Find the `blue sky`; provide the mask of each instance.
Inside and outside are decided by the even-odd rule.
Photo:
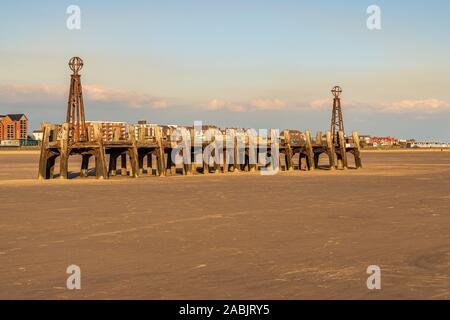
[[[189,124],[196,120],[227,126],[289,128],[327,130],[330,122],[331,87],[338,84],[343,87],[344,118],[347,131],[355,129],[363,133],[450,141],[450,92],[448,88],[450,81],[450,2],[444,0],[424,1],[255,1],[251,0],[225,1],[18,1],[0,3],[0,57],[3,62],[0,74],[0,113],[28,113],[33,129],[42,121],[61,122],[65,117],[67,88],[69,83],[68,58],[81,55],[86,64],[81,76],[85,87],[86,113],[90,119],[136,121],[142,118],[154,123],[172,123]],[[382,30],[371,31],[366,28],[366,8],[374,3],[381,8]],[[71,3],[81,7],[81,30],[71,31],[66,28],[66,9]]]

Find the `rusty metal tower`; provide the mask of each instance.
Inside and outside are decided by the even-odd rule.
[[[334,144],[339,142],[339,138],[338,136],[340,131],[344,132],[344,136],[345,135],[344,128],[343,119],[340,96],[342,93],[342,88],[338,86],[335,86],[331,91],[334,97],[332,116],[331,125],[331,132],[333,139]]]
[[[81,82],[79,71],[83,68],[83,60],[78,57],[73,57],[69,62],[69,66],[73,73],[71,77],[70,93],[69,95],[66,121],[69,125],[69,140],[74,143],[87,141],[88,137],[86,124],[85,121],[85,115],[82,91],[82,87]]]

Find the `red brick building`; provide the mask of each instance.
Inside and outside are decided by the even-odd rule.
[[[0,140],[28,140],[28,118],[23,114],[10,114],[8,115],[0,115]]]
[[[127,126],[125,122],[100,121],[87,121],[86,124],[87,127],[93,126],[95,124],[100,124],[102,128],[102,132],[103,140],[107,141],[111,141],[113,138],[113,132],[115,128],[119,128],[120,132],[121,138],[125,138],[126,136]],[[93,139],[93,136],[91,136],[91,139]]]

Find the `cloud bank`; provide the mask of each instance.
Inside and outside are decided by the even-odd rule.
[[[326,98],[300,102],[290,102],[277,98],[270,99],[256,98],[249,101],[239,102],[229,101],[217,98],[213,98],[206,102],[199,105],[191,104],[193,109],[208,111],[216,111],[223,110],[235,113],[295,110],[324,110],[330,110],[332,106],[332,98]],[[387,102],[379,102],[375,103],[344,100],[342,105],[345,109],[388,114],[411,114],[422,115],[435,114],[443,112],[450,112],[450,103],[444,100],[433,98],[418,100],[403,100]],[[135,109],[145,108],[156,109],[166,109],[177,106],[166,100],[149,94],[135,91],[110,89],[97,85],[85,85],[83,88],[86,101],[93,102],[112,103]],[[5,103],[26,103],[54,101],[66,101],[68,94],[68,88],[64,86],[36,85],[0,85],[0,102]]]
[[[121,104],[131,108],[146,108],[163,109],[169,106],[168,101],[161,98],[157,98],[147,94],[132,91],[108,89],[97,85],[84,85],[83,92],[86,100],[94,102],[105,102]],[[68,91],[67,87],[42,85],[38,86],[22,85],[0,85],[0,100],[4,102],[13,103],[18,103],[40,101],[65,101],[68,96]]]

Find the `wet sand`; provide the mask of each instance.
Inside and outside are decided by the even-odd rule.
[[[185,177],[181,176],[161,178],[144,177],[139,179],[117,178],[106,181],[91,179],[36,181],[39,153],[0,153],[0,299],[450,299],[450,152],[364,152],[363,157],[364,170],[298,172],[265,177],[255,174],[235,174]],[[82,291],[66,290],[66,268],[72,264],[80,265],[82,275]],[[380,265],[382,273],[382,290],[371,291],[366,288],[366,268],[370,265]],[[70,169],[76,169],[74,161]]]

